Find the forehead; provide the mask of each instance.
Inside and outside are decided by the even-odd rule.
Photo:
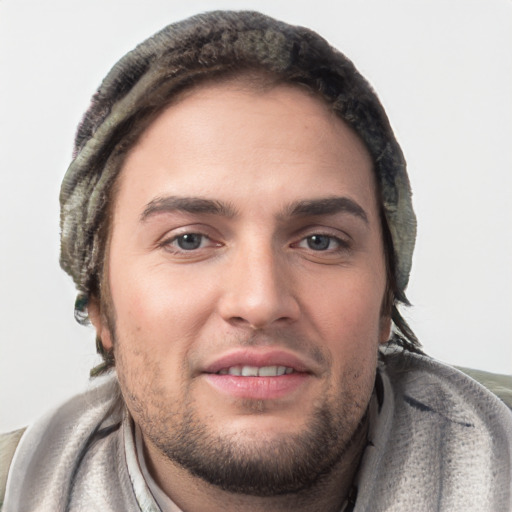
[[[301,89],[297,86],[283,85],[262,88],[240,80],[225,83],[205,84],[185,93],[180,99],[161,113],[142,134],[137,143],[128,154],[120,174],[118,201],[137,195],[141,201],[149,201],[159,195],[190,195],[232,200],[247,196],[265,198],[268,205],[272,200],[277,204],[300,199],[305,195],[322,197],[333,193],[345,193],[359,196],[367,202],[375,203],[375,186],[371,158],[363,143],[351,128],[331,111],[324,101]]]

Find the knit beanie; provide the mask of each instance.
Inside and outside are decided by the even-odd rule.
[[[74,280],[84,307],[91,292],[99,286],[105,247],[101,247],[101,234],[108,220],[108,206],[112,188],[126,152],[127,135],[136,130],[140,119],[149,118],[166,107],[178,92],[213,76],[229,76],[245,70],[260,71],[282,79],[284,83],[304,84],[325,99],[335,113],[355,130],[366,146],[372,157],[384,213],[392,240],[394,255],[394,278],[401,300],[405,300],[404,291],[408,282],[416,233],[416,221],[411,202],[411,192],[404,158],[383,108],[374,91],[349,60],[317,34],[309,29],[289,25],[256,12],[216,11],[198,15],[168,26],[142,43],[126,55],[115,65],[99,87],[77,131],[73,157],[62,184],[60,196],[61,212],[61,266]]]

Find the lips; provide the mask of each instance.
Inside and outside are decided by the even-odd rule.
[[[219,357],[212,362],[205,365],[203,372],[214,374],[228,370],[238,368],[267,368],[278,367],[291,368],[294,372],[305,373],[312,373],[311,369],[313,365],[309,364],[304,360],[295,354],[282,350],[260,350],[246,349],[244,350],[236,350],[225,354]]]
[[[280,366],[267,366],[261,367],[245,365],[246,366],[234,366],[220,370],[217,374],[222,375],[232,375],[246,377],[275,377],[292,373],[296,370],[290,367]]]
[[[263,400],[271,400],[281,398],[295,392],[312,377],[312,372],[307,363],[294,354],[280,350],[237,350],[221,356],[204,368],[202,375],[207,382],[217,391],[236,398]]]

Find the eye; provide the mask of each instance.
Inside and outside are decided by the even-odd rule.
[[[321,251],[334,250],[344,247],[348,244],[343,243],[340,239],[332,236],[320,234],[314,234],[305,238],[299,242],[298,247],[310,249],[314,251]]]
[[[331,244],[333,238],[325,235],[312,235],[308,237],[307,236],[306,241],[308,248],[319,251],[327,250]]]
[[[176,237],[171,241],[181,249],[188,251],[197,249],[203,246],[204,242],[209,239],[204,235],[196,233],[188,233]]]
[[[211,247],[216,247],[220,245],[212,240],[207,235],[199,233],[189,232],[168,238],[159,244],[165,250],[176,255],[188,253]]]

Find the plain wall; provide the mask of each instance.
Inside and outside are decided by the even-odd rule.
[[[218,8],[257,9],[289,22],[313,28],[350,57],[378,91],[407,158],[419,228],[408,298],[415,305],[405,313],[429,355],[451,363],[503,373],[512,373],[512,95],[512,3],[508,0],[470,0],[266,1],[86,0],[1,0],[0,9],[0,432],[26,425],[58,402],[88,386],[88,371],[96,362],[93,329],[81,327],[73,320],[74,290],[71,280],[59,269],[59,184],[70,161],[74,131],[94,91],[115,61],[139,42],[167,24],[197,12]]]

